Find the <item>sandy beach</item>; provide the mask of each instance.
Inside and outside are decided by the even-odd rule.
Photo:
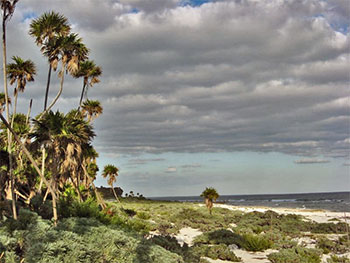
[[[254,212],[252,211],[264,212],[271,210],[279,214],[294,214],[302,216],[308,221],[314,221],[318,223],[327,223],[336,221],[341,222],[345,222],[349,224],[350,220],[349,215],[345,212],[334,212],[322,210],[299,209],[260,207],[253,207],[235,206],[224,204],[214,204],[214,207],[224,208],[235,211],[241,211],[245,213]],[[266,263],[270,262],[266,257],[271,253],[279,251],[270,249],[262,252],[251,252],[241,249],[233,247],[231,250],[239,257],[241,258],[243,263]],[[193,239],[202,233],[201,231],[188,227],[180,230],[178,234],[174,235],[180,244],[187,243],[190,247],[193,243]],[[297,238],[296,240],[299,244],[308,248],[315,248],[316,240],[307,236],[309,234],[305,232],[305,237]],[[216,260],[206,258],[209,262],[216,263],[228,263],[232,261]],[[332,234],[328,234],[326,237],[333,240],[342,235]],[[330,255],[323,255],[321,261],[323,263],[327,263],[327,259],[330,258]],[[350,258],[350,253],[346,253],[341,255]],[[198,204],[202,207],[205,204]]]

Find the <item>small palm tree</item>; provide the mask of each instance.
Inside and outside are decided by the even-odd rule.
[[[97,100],[86,100],[82,105],[82,111],[83,115],[87,116],[88,120],[88,122],[90,122],[94,119],[98,117],[99,115],[103,113],[103,109],[99,101]]]
[[[108,185],[110,185],[112,189],[114,195],[117,201],[120,202],[116,193],[114,189],[113,185],[116,181],[116,179],[118,175],[119,170],[116,166],[112,165],[106,165],[103,170],[102,175],[105,178],[109,177],[108,178]]]
[[[215,189],[211,187],[209,189],[208,187],[201,193],[203,194],[199,195],[205,199],[205,203],[210,213],[211,215],[212,213],[213,201],[217,201],[216,200],[219,196],[219,195]]]
[[[79,103],[79,107],[81,107],[83,98],[87,93],[88,87],[91,87],[96,83],[100,82],[99,78],[102,74],[102,69],[94,63],[94,61],[87,60],[85,61],[81,61],[79,64],[79,70],[72,76],[76,78],[83,77],[83,86],[81,95]]]
[[[7,65],[7,74],[8,78],[10,81],[10,85],[12,85],[16,82],[16,85],[14,89],[14,95],[15,101],[14,99],[13,117],[11,123],[12,126],[13,124],[14,118],[16,114],[17,100],[18,96],[18,92],[24,92],[27,82],[31,82],[34,81],[34,76],[36,73],[36,68],[34,63],[30,60],[24,60],[21,58],[17,56],[13,56],[12,58],[13,62]]]

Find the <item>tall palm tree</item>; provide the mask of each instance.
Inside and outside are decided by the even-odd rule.
[[[43,14],[38,18],[33,20],[30,25],[30,29],[29,34],[34,37],[37,45],[41,47],[42,52],[44,52],[52,42],[53,39],[62,36],[67,36],[70,32],[70,26],[66,17],[58,13],[51,11],[53,12],[47,12]],[[58,61],[56,52],[50,54],[46,54],[48,59],[49,64],[49,68],[45,96],[44,107],[45,111],[47,107],[48,96],[52,69],[56,70]]]
[[[82,101],[85,94],[86,95],[88,88],[99,82],[100,82],[99,78],[102,74],[102,69],[94,63],[94,61],[87,60],[79,63],[79,70],[72,76],[76,78],[83,77],[83,86],[79,103],[79,107],[83,106],[82,105]]]
[[[14,89],[14,106],[12,116],[11,127],[13,127],[13,122],[16,115],[16,111],[17,103],[18,92],[24,92],[27,82],[35,81],[34,80],[34,76],[36,73],[36,68],[34,64],[31,60],[25,60],[25,61],[21,58],[17,56],[13,56],[12,59],[14,62],[7,65],[7,75],[10,81],[11,85],[15,83],[16,83],[16,87]]]
[[[2,33],[3,55],[3,66],[4,88],[6,108],[6,117],[8,123],[10,119],[9,112],[8,94],[7,81],[7,71],[6,67],[7,63],[6,40],[6,25],[7,21],[9,21],[13,14],[18,0],[0,0],[0,6],[3,12],[2,15],[2,29],[3,35]],[[7,129],[8,142],[9,162],[9,170],[10,184],[12,200],[12,205],[13,215],[14,219],[17,219],[17,214],[15,201],[14,188],[14,179],[12,173],[12,157],[11,153],[12,139],[11,134],[9,129]]]
[[[219,195],[215,189],[211,187],[207,188],[202,192],[203,193],[199,196],[204,197],[205,201],[205,203],[210,213],[210,216],[212,213],[213,201],[217,201],[216,200],[219,196]]]
[[[117,201],[120,202],[116,193],[114,189],[113,185],[116,181],[118,175],[119,169],[115,166],[110,164],[105,166],[103,172],[102,171],[102,175],[104,178],[108,178],[107,181],[108,183],[111,187],[114,195]]]
[[[88,120],[88,122],[90,122],[94,119],[98,117],[99,115],[103,113],[103,108],[98,100],[86,100],[82,105],[82,112],[84,116],[87,116]]]
[[[83,43],[81,38],[76,34],[72,33],[66,36],[59,36],[58,38],[52,39],[50,44],[46,48],[43,53],[48,56],[55,54],[57,60],[61,60],[61,69],[59,73],[60,81],[60,87],[59,91],[54,99],[51,103],[43,113],[42,115],[50,110],[56,102],[62,93],[63,89],[65,71],[73,75],[79,70],[79,62],[87,59],[89,51],[87,47]]]

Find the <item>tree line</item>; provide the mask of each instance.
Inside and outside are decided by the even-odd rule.
[[[57,202],[67,188],[73,189],[80,201],[84,201],[87,197],[94,196],[101,207],[107,207],[97,191],[94,182],[99,169],[96,162],[98,154],[91,143],[96,135],[93,129],[93,121],[104,111],[99,100],[87,100],[88,89],[101,80],[102,68],[89,59],[89,50],[79,35],[73,32],[68,20],[65,16],[53,11],[45,13],[30,22],[29,35],[33,37],[36,44],[47,61],[48,69],[43,111],[31,119],[32,100],[30,100],[27,114],[17,112],[17,104],[18,96],[25,91],[28,85],[35,80],[37,73],[36,65],[29,59],[24,59],[18,56],[12,56],[10,64],[7,62],[6,37],[6,27],[14,12],[19,0],[0,0],[2,15],[2,33],[4,93],[0,93],[0,118],[2,122],[0,126],[0,201],[11,200],[11,207],[13,218],[17,220],[17,212],[18,200],[29,205],[34,196],[43,195],[45,200],[49,197],[52,201],[54,225],[58,221]],[[77,107],[65,113],[59,111],[53,112],[52,109],[62,95],[66,73],[82,81],[82,85],[80,98]],[[113,165],[106,165],[102,174],[113,188],[119,169]],[[59,89],[53,100],[49,101],[50,82],[53,76],[52,72],[57,72],[57,77],[59,81]],[[13,87],[13,96],[9,95],[8,84]]]

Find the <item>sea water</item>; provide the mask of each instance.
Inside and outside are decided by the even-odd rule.
[[[319,209],[337,212],[350,212],[350,192],[329,192],[327,193],[313,193],[291,194],[274,194],[252,195],[224,195],[220,196],[217,202],[240,206],[264,206],[273,208],[280,207],[306,209]],[[164,200],[186,202],[202,202],[202,198],[198,196],[176,196],[174,197],[154,197],[149,199],[156,200]]]

